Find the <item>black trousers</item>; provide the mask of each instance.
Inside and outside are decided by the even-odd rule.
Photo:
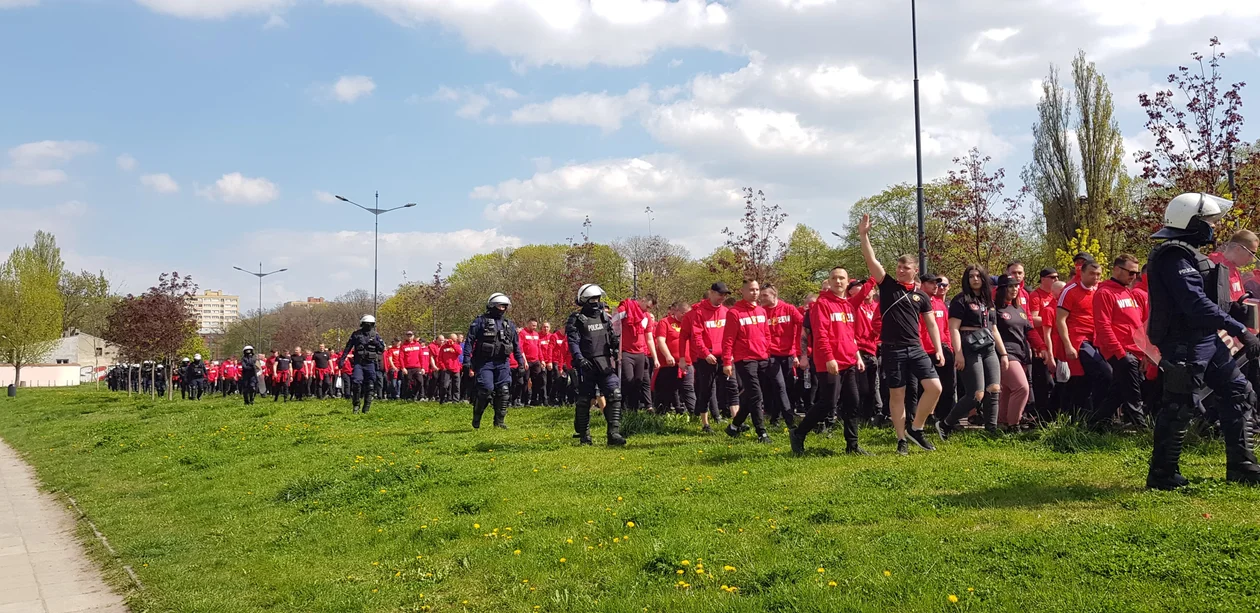
[[[1040,421],[1046,421],[1053,420],[1057,414],[1057,396],[1053,375],[1042,359],[1035,359],[1030,365],[1030,383],[1035,417]]]
[[[657,370],[654,397],[658,413],[667,413],[672,406],[678,414],[691,414],[695,412],[697,398],[696,393],[693,368],[684,368],[677,366],[663,366]]]
[[[529,404],[532,406],[542,406],[546,404],[546,390],[547,390],[545,369],[543,363],[535,361],[529,364],[529,376],[531,388],[529,398]]]
[[[794,406],[789,391],[794,385],[794,370],[791,356],[771,356],[765,369],[761,374],[761,385],[764,397],[765,413],[772,419],[782,419],[790,426],[795,420]]]
[[[423,397],[425,389],[425,375],[421,373],[419,369],[408,369],[406,376],[406,393],[407,399],[414,400],[419,400]]]
[[[961,382],[957,381],[955,366],[955,351],[949,347],[943,346],[942,348],[945,355],[945,365],[936,369],[942,385],[942,392],[933,413],[938,420],[945,419],[954,407],[956,403],[956,391]]]
[[[649,357],[643,354],[623,352],[621,356],[620,368],[621,386],[626,410],[648,409],[652,407],[651,392],[651,385],[649,369]]]
[[[856,368],[851,367],[834,375],[824,372],[816,373],[818,382],[814,403],[796,427],[799,431],[807,432],[822,422],[832,422],[838,415],[843,424],[844,437],[848,446],[852,447],[858,444],[857,423],[859,397]]]
[[[710,364],[702,359],[694,364],[696,401],[695,412],[699,414],[708,411],[712,419],[719,419],[721,415],[721,406],[736,397],[734,380],[725,376],[721,369],[721,361],[719,357],[718,364]]]
[[[756,431],[760,435],[766,433],[763,410],[763,399],[761,382],[763,373],[771,367],[768,361],[750,360],[737,362],[734,365],[734,370],[740,386],[740,410],[733,420],[731,425],[736,426],[743,425],[750,414]]]
[[[1144,425],[1146,420],[1142,407],[1142,389],[1143,375],[1140,360],[1130,353],[1124,357],[1107,360],[1112,369],[1111,385],[1104,407],[1105,416],[1114,416],[1119,411],[1126,420],[1135,425]]]
[[[887,412],[885,407],[880,389],[879,360],[876,356],[863,353],[859,353],[859,359],[863,360],[865,371],[855,373],[859,398],[859,417],[869,419]]]

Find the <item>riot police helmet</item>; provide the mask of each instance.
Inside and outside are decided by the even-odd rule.
[[[579,306],[583,306],[591,304],[598,304],[605,294],[601,287],[593,283],[589,283],[581,286],[578,291],[576,302]]]
[[[1233,202],[1224,198],[1204,193],[1186,193],[1174,197],[1168,204],[1165,211],[1163,226],[1151,237],[1186,240],[1199,244],[1211,242],[1213,235],[1213,225],[1223,217],[1233,206]]]
[[[489,310],[498,307],[505,309],[511,305],[510,298],[505,294],[496,292],[489,297],[487,301],[486,308]]]

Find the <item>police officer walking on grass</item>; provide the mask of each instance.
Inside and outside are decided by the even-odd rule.
[[[569,350],[580,382],[577,394],[574,426],[581,445],[592,445],[589,428],[591,407],[598,391],[607,399],[604,413],[607,424],[607,445],[612,446],[623,446],[627,442],[620,432],[622,397],[617,366],[613,359],[620,346],[620,338],[602,301],[605,292],[596,284],[585,284],[579,289],[576,302],[580,309],[569,317],[565,327]]]
[[[1249,360],[1260,358],[1260,339],[1226,312],[1230,305],[1229,276],[1224,266],[1214,264],[1198,250],[1214,242],[1214,225],[1233,206],[1231,201],[1202,193],[1177,195],[1167,206],[1163,227],[1151,238],[1164,239],[1150,254],[1148,263],[1150,311],[1148,337],[1160,349],[1163,378],[1163,394],[1155,425],[1153,450],[1147,481],[1147,488],[1171,490],[1189,483],[1179,472],[1179,458],[1188,424],[1195,412],[1195,397],[1206,387],[1219,398],[1220,421],[1226,447],[1226,481],[1255,485],[1260,484],[1260,467],[1252,450],[1249,415],[1255,408],[1256,396],[1250,383],[1245,379],[1217,331],[1223,330],[1240,341]]]
[[[375,329],[376,321],[373,315],[365,315],[361,320],[359,329],[352,333],[343,352],[353,352],[353,368],[350,381],[350,395],[352,406],[352,413],[358,413],[360,409],[360,399],[362,399],[362,413],[366,414],[371,407],[377,381],[377,365],[385,349],[385,344]]]
[[[486,312],[474,319],[470,326],[467,338],[468,350],[464,352],[464,368],[472,372],[476,382],[476,389],[473,405],[473,428],[480,428],[481,420],[488,405],[493,401],[494,427],[506,429],[505,419],[511,393],[512,377],[508,356],[514,355],[523,369],[527,364],[519,344],[518,333],[513,323],[503,317],[511,303],[509,297],[502,293],[493,293],[487,301]]]

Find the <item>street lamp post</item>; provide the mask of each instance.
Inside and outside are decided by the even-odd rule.
[[[916,159],[916,171],[917,175],[916,190],[917,225],[918,263],[920,273],[927,273],[927,260],[923,182],[921,134],[919,83],[917,56],[917,20],[915,0],[911,0],[913,72],[913,84],[915,127]]]
[[[375,317],[377,313],[378,301],[378,263],[379,241],[379,216],[388,212],[404,208],[416,207],[416,203],[409,203],[399,206],[387,209],[379,209],[379,192],[375,192],[376,204],[374,208],[365,207],[340,195],[334,195],[337,199],[354,205],[374,215],[374,274],[373,297],[373,316]]]
[[[234,269],[257,277],[259,281],[259,296],[258,319],[256,329],[256,342],[258,346],[257,352],[262,350],[261,339],[262,305],[262,279],[268,276],[287,271],[287,267],[270,272],[263,273],[262,264],[260,261],[259,266],[259,271],[256,273],[239,267],[233,266]]]

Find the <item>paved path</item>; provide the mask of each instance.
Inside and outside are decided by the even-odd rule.
[[[70,511],[51,496],[39,491],[33,470],[4,441],[0,440],[0,613],[127,613],[125,602],[104,583],[98,570],[88,559],[75,537],[75,524]]]

